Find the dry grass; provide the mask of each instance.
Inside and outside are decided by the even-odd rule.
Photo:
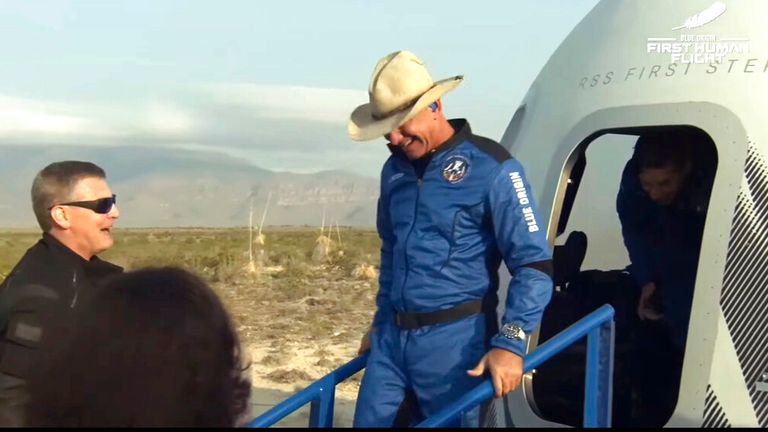
[[[157,230],[115,230],[116,246],[101,257],[131,270],[149,266],[175,265],[188,269],[205,278],[221,297],[232,317],[251,365],[252,376],[255,386],[293,391],[306,385],[349,360],[355,355],[361,337],[372,319],[377,282],[367,265],[378,271],[378,250],[380,243],[374,231],[342,229],[343,249],[332,241],[327,259],[317,265],[311,260],[319,232],[314,229],[265,231],[264,257],[256,272],[248,272],[248,233],[246,229],[187,229]],[[6,275],[26,250],[38,240],[39,233],[15,231],[0,233],[0,275]],[[353,398],[360,380],[358,375],[338,388],[340,395]]]

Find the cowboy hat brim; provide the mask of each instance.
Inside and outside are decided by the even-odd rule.
[[[432,88],[419,97],[413,105],[388,117],[381,119],[374,118],[372,104],[369,103],[358,106],[352,113],[348,125],[348,133],[351,139],[358,141],[367,141],[375,139],[389,133],[412,118],[423,109],[439,98],[444,94],[456,88],[463,80],[463,76],[457,76],[436,82]]]

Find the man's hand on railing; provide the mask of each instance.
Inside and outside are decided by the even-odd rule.
[[[361,355],[370,350],[371,346],[370,337],[371,331],[370,327],[369,329],[363,336],[361,340],[360,346],[358,350],[358,355]]]
[[[489,352],[485,354],[478,364],[474,369],[467,371],[470,376],[479,377],[483,375],[486,370],[490,372],[495,392],[495,397],[498,398],[504,396],[517,388],[521,381],[523,370],[523,359],[519,356],[509,351],[498,348],[492,348]]]
[[[656,321],[663,318],[663,314],[657,311],[655,304],[654,306],[653,298],[656,291],[656,285],[652,281],[642,287],[637,309],[637,315],[642,320]]]

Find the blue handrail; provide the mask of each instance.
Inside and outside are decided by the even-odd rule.
[[[311,401],[309,427],[332,427],[335,395],[335,386],[364,368],[367,362],[368,353],[354,359],[315,382],[303,390],[275,406],[244,426],[251,428],[267,427],[271,426]]]
[[[605,305],[568,327],[527,355],[524,361],[523,370],[526,374],[586,335],[587,335],[587,349],[585,389],[584,427],[610,427],[611,417],[614,338],[613,308],[609,305]],[[492,382],[487,379],[464,396],[434,415],[418,424],[417,427],[439,427],[444,426],[463,413],[490,399],[494,394]]]
[[[587,350],[585,388],[584,427],[611,427],[612,383],[614,351],[614,309],[609,305],[604,305],[598,309],[565,329],[526,356],[523,369],[524,373],[529,372],[583,337],[587,335]],[[305,389],[279,404],[246,425],[246,427],[269,427],[311,401],[309,427],[332,427],[335,389],[335,385],[363,369],[366,365],[368,353],[356,358],[312,384]],[[416,427],[443,427],[463,413],[493,397],[494,391],[490,378],[486,380],[465,395],[436,414],[420,423]]]

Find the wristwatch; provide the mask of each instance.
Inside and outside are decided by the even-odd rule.
[[[525,333],[520,326],[511,323],[507,323],[502,326],[501,330],[501,334],[508,339],[524,341],[526,337]]]

